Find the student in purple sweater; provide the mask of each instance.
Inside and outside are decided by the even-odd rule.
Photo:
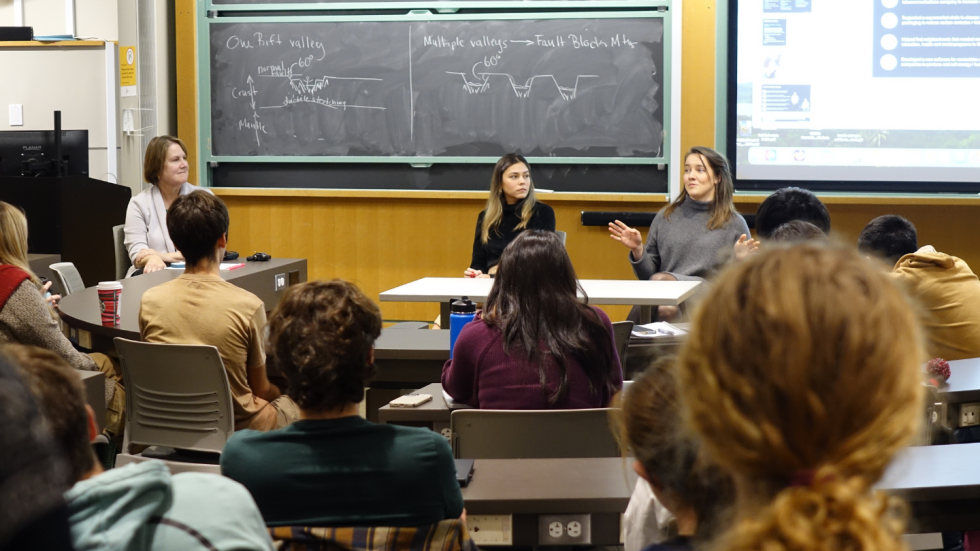
[[[605,313],[577,299],[578,283],[572,264],[558,236],[552,231],[528,230],[518,235],[502,254],[494,283],[481,314],[463,329],[456,342],[453,357],[443,367],[442,382],[444,390],[456,401],[484,409],[570,409],[607,407],[612,397],[622,386],[622,370],[613,340],[611,323]]]

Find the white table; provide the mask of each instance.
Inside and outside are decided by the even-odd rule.
[[[590,304],[615,305],[637,305],[641,307],[641,319],[649,319],[651,306],[679,305],[692,296],[701,282],[695,281],[652,281],[630,280],[579,280],[582,289],[588,296]],[[386,302],[442,302],[441,312],[444,324],[449,315],[449,301],[466,296],[475,302],[485,302],[495,280],[487,278],[444,278],[426,277],[381,293],[380,300]]]

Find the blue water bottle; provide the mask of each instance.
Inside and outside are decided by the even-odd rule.
[[[452,360],[455,343],[463,327],[468,323],[474,320],[476,311],[476,304],[468,299],[468,297],[464,297],[460,300],[457,300],[451,303],[450,312],[450,358]]]

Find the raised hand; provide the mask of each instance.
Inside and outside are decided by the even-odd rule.
[[[746,234],[742,234],[739,239],[734,245],[734,253],[736,261],[741,261],[757,253],[761,242],[753,238],[749,238]]]

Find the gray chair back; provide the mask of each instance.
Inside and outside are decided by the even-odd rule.
[[[557,230],[555,232],[559,237],[561,241],[561,242],[564,246],[566,243],[567,237],[567,233],[563,231]]]
[[[84,289],[84,283],[76,267],[70,262],[60,262],[49,266],[55,276],[57,283],[60,287],[59,291],[61,295],[66,296],[74,292]]]
[[[451,428],[455,458],[478,459],[618,457],[619,449],[609,425],[609,414],[611,410],[607,408],[574,410],[488,410],[468,409],[454,410],[451,415]]]
[[[116,279],[120,280],[125,278],[132,264],[127,250],[124,243],[125,237],[124,225],[119,225],[112,227],[115,256],[115,263]]]
[[[123,452],[128,453],[129,444],[167,447],[185,450],[220,453],[228,439],[234,431],[234,416],[228,378],[216,346],[152,344],[118,338],[114,339],[127,388],[126,423]]]
[[[625,373],[626,365],[626,361],[631,333],[634,323],[631,321],[612,322],[614,342],[616,349],[620,359],[622,367]]]

